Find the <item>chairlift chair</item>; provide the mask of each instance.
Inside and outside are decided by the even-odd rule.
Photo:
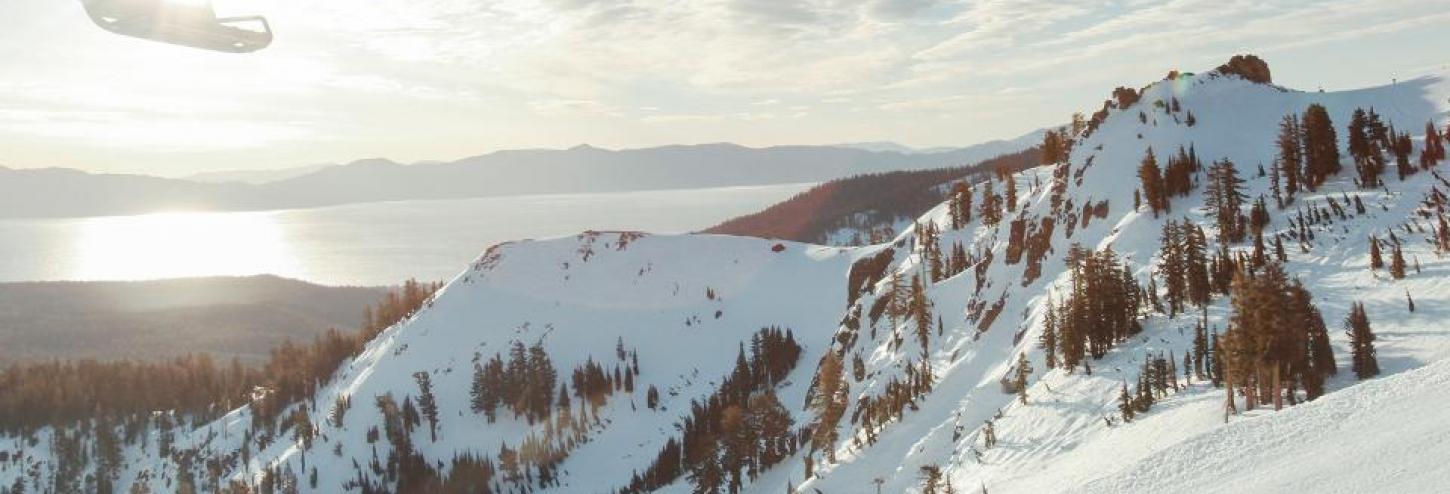
[[[209,0],[80,0],[93,23],[106,30],[118,34],[184,46],[231,53],[248,53],[267,47],[274,37],[267,21],[263,16],[247,16],[218,18]]]

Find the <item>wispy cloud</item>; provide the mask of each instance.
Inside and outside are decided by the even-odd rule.
[[[918,145],[961,144],[1014,134],[1061,120],[1101,99],[1110,85],[1139,84],[1172,68],[1200,70],[1235,52],[1254,51],[1299,70],[1302,78],[1335,85],[1361,81],[1368,70],[1393,71],[1431,64],[1433,47],[1450,45],[1450,35],[1437,30],[1450,16],[1436,0],[1226,1],[1201,0],[1061,2],[1042,0],[468,0],[313,0],[216,0],[218,6],[268,14],[279,34],[274,47],[249,57],[222,56],[114,37],[88,26],[72,1],[12,0],[9,12],[32,18],[0,40],[8,74],[0,86],[0,150],[36,135],[69,146],[60,150],[83,158],[101,133],[152,145],[183,134],[191,147],[223,151],[251,147],[297,146],[297,159],[347,160],[355,153],[383,153],[400,159],[449,157],[493,148],[566,145],[585,141],[618,147],[728,140],[757,144],[888,139]],[[29,156],[0,156],[1,160],[38,164],[46,158],[33,145]],[[1400,67],[1384,53],[1391,49],[1421,52]],[[760,132],[766,122],[776,122],[791,132]],[[23,111],[51,116],[49,123],[26,120]],[[222,154],[228,166],[261,166]],[[125,122],[137,122],[127,131],[102,132]],[[249,136],[230,140],[207,137],[227,133]]]

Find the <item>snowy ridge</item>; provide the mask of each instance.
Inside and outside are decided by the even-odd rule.
[[[1017,173],[1018,205],[998,225],[984,225],[978,215],[963,228],[952,230],[946,203],[918,220],[940,227],[939,244],[991,256],[982,266],[926,286],[933,314],[942,321],[923,349],[909,321],[871,320],[870,309],[889,289],[883,278],[850,306],[845,294],[853,263],[891,251],[890,271],[908,278],[925,270],[917,234],[910,226],[891,243],[858,248],[840,248],[711,235],[653,236],[621,231],[495,246],[446,286],[424,310],[380,335],[316,394],[310,420],[321,428],[318,440],[306,453],[286,437],[226,470],[225,478],[256,481],[262,467],[318,468],[318,487],[300,486],[302,492],[334,492],[366,469],[386,440],[371,445],[364,436],[383,419],[371,401],[378,395],[417,396],[414,372],[427,372],[439,399],[439,438],[431,441],[425,424],[411,438],[428,462],[445,463],[459,452],[495,454],[503,443],[515,447],[538,428],[504,411],[492,425],[470,410],[468,390],[475,358],[506,352],[513,342],[544,345],[564,382],[570,370],[588,360],[614,366],[616,340],[638,353],[641,371],[633,393],[617,393],[598,411],[599,425],[562,461],[560,484],[530,492],[611,493],[648,466],[693,401],[709,395],[733,366],[738,347],[763,327],[789,328],[805,350],[796,368],[776,391],[799,427],[818,420],[815,411],[803,410],[816,368],[829,349],[844,357],[849,398],[831,463],[809,447],[745,484],[745,492],[875,492],[919,492],[921,466],[938,465],[959,492],[985,487],[992,492],[1186,492],[1227,489],[1264,493],[1289,490],[1433,492],[1450,472],[1434,461],[1450,455],[1450,440],[1437,416],[1450,375],[1450,332],[1440,324],[1450,313],[1450,263],[1436,255],[1429,226],[1415,214],[1433,188],[1450,186],[1428,171],[1400,181],[1387,173],[1382,189],[1358,189],[1351,166],[1284,210],[1274,210],[1265,236],[1287,229],[1294,207],[1323,206],[1326,197],[1359,197],[1369,208],[1365,214],[1315,227],[1313,242],[1288,244],[1288,273],[1305,281],[1324,317],[1342,370],[1322,399],[1278,412],[1261,409],[1223,421],[1223,390],[1191,382],[1130,424],[1111,423],[1120,384],[1135,379],[1145,354],[1188,350],[1198,313],[1147,316],[1143,332],[1091,363],[1092,375],[1047,369],[1037,343],[1046,300],[1069,282],[1064,256],[1072,244],[1115,250],[1140,280],[1152,275],[1162,222],[1186,218],[1215,234],[1202,209],[1202,187],[1172,201],[1172,212],[1159,218],[1134,205],[1138,163],[1150,147],[1160,158],[1192,146],[1205,163],[1227,158],[1237,164],[1250,199],[1269,193],[1269,181],[1257,171],[1274,160],[1274,140],[1281,118],[1316,102],[1326,106],[1344,145],[1344,127],[1355,108],[1375,108],[1387,121],[1417,134],[1428,120],[1444,128],[1450,111],[1450,81],[1443,74],[1376,88],[1334,93],[1301,92],[1207,72],[1156,82],[1129,108],[1113,109],[1096,129],[1076,143],[1068,160],[1067,207],[1052,210],[1052,165]],[[932,389],[868,441],[854,417],[862,397],[879,395],[925,355],[932,370]],[[1347,371],[1348,350],[1339,325],[1353,301],[1364,301],[1374,322],[1381,365],[1388,377],[1360,384]],[[1011,219],[1059,219],[1037,278],[1024,276],[1028,262],[1005,263]],[[237,454],[250,421],[246,408],[180,435],[177,442],[216,457]],[[1367,237],[1394,231],[1421,269],[1401,281],[1368,270]],[[175,464],[132,446],[118,486],[146,477],[153,492],[168,491]],[[1025,405],[999,384],[1023,353],[1033,368]],[[1343,466],[1392,445],[1404,451],[1353,471]],[[1217,297],[1205,312],[1210,326],[1225,327],[1228,299]],[[329,406],[339,396],[354,398],[342,425],[328,423]],[[662,390],[662,411],[644,408],[644,389],[652,384]],[[1368,450],[1301,461],[1341,443]],[[43,431],[30,466],[49,473]],[[994,417],[998,445],[982,448],[982,425]],[[0,463],[0,485],[9,485],[24,469]],[[1107,215],[1083,221],[1083,207],[1104,203]],[[24,449],[22,438],[0,439],[0,451]],[[661,492],[691,492],[683,477]],[[1415,293],[1418,312],[1405,311],[1405,292]],[[862,378],[853,377],[852,358],[861,356]],[[1174,99],[1182,105],[1178,112],[1154,104]]]
[[[1155,220],[1146,210],[1132,211],[1137,165],[1149,147],[1161,158],[1191,145],[1205,162],[1229,158],[1246,178],[1249,199],[1270,194],[1268,180],[1257,173],[1274,159],[1273,139],[1283,115],[1302,112],[1311,102],[1326,105],[1344,144],[1344,127],[1355,108],[1375,108],[1390,122],[1417,130],[1430,120],[1444,126],[1450,85],[1444,76],[1426,77],[1389,86],[1337,93],[1300,92],[1208,72],[1151,84],[1134,107],[1113,110],[1097,130],[1073,147],[1068,197],[1075,207],[1107,200],[1111,212],[1064,240],[1060,223],[1040,279],[1022,287],[1024,265],[1004,265],[1006,223],[991,228],[975,224],[955,233],[942,225],[941,243],[963,240],[970,246],[991,246],[996,259],[987,270],[985,287],[975,296],[970,270],[927,289],[938,314],[959,316],[930,349],[938,383],[916,411],[908,411],[903,422],[888,425],[875,445],[862,449],[842,445],[840,464],[821,468],[822,476],[801,486],[828,492],[851,492],[880,478],[886,491],[912,491],[920,486],[919,466],[940,465],[958,489],[990,488],[991,492],[1145,492],[1131,485],[1087,484],[1095,477],[1131,467],[1172,445],[1222,425],[1222,389],[1191,387],[1132,425],[1109,427],[1103,417],[1115,415],[1119,383],[1134,380],[1143,355],[1149,352],[1188,350],[1195,316],[1150,317],[1142,334],[1093,364],[1092,377],[1055,370],[1043,375],[1044,363],[1036,346],[1046,294],[1068,282],[1062,256],[1071,243],[1119,252],[1141,279],[1150,274],[1163,220],[1184,218],[1212,228],[1201,208],[1201,186],[1188,197],[1173,198],[1171,213]],[[1433,323],[1442,309],[1421,304],[1419,313],[1405,315],[1404,290],[1441,300],[1449,294],[1444,265],[1421,233],[1410,235],[1400,229],[1437,181],[1427,172],[1401,182],[1386,177],[1388,190],[1359,190],[1352,182],[1352,165],[1313,194],[1300,195],[1297,204],[1323,205],[1325,196],[1360,195],[1371,207],[1368,215],[1337,224],[1314,242],[1309,253],[1291,252],[1288,270],[1310,286],[1332,334],[1341,369],[1348,367],[1344,334],[1337,330],[1352,301],[1366,301],[1382,336],[1378,353],[1398,371],[1450,357],[1448,334]],[[1406,257],[1417,257],[1425,272],[1397,282],[1376,278],[1367,268],[1367,236],[1393,230],[1407,241]],[[869,377],[861,387],[869,391],[901,372],[900,365],[918,351],[911,342],[893,351],[884,344],[866,348]],[[1017,177],[1018,184],[1045,184],[1023,198],[1025,218],[1050,217],[1050,171],[1038,168]],[[1023,352],[1035,370],[1028,406],[1019,404],[997,384]],[[961,315],[968,300],[991,303],[1006,300],[1001,315],[986,333],[973,340],[977,327]],[[980,426],[999,413],[996,448],[983,451]],[[1209,324],[1224,327],[1228,301],[1220,296],[1209,309]],[[1153,103],[1178,98],[1184,111],[1176,117]],[[921,221],[948,224],[945,206],[925,215]],[[908,275],[921,269],[914,257],[895,268]],[[1283,212],[1275,211],[1269,231],[1287,228]],[[1330,389],[1350,387],[1355,381],[1343,371]],[[1196,117],[1195,126],[1185,124],[1188,111]],[[843,438],[859,432],[843,425]]]
[[[770,242],[752,239],[704,236],[659,237],[610,232],[549,241],[509,244],[492,251],[448,286],[429,310],[383,334],[340,378],[338,384],[322,393],[326,404],[338,393],[365,398],[388,392],[401,396],[417,393],[411,375],[418,371],[430,371],[442,411],[440,442],[417,441],[430,460],[448,461],[458,451],[496,452],[503,442],[515,448],[534,428],[505,412],[491,426],[469,410],[468,392],[474,353],[505,353],[512,340],[543,341],[561,375],[589,359],[612,366],[617,337],[639,353],[642,372],[633,394],[613,398],[600,413],[608,425],[597,430],[591,441],[576,449],[562,468],[566,475],[561,490],[580,492],[627,484],[631,472],[650,461],[692,399],[706,397],[733,363],[734,350],[760,328],[773,325],[792,329],[803,342],[823,341],[836,318],[826,302],[840,298],[814,284],[842,271],[850,257],[838,249],[792,244],[775,253]],[[353,451],[366,451],[359,426],[349,425],[337,434],[346,453],[321,471],[348,472]],[[651,383],[662,389],[663,411],[644,409],[644,391]],[[805,388],[797,384],[781,390],[783,402],[799,403]],[[804,362],[819,357],[825,346],[808,342]],[[361,425],[378,413],[369,406],[356,407]],[[288,462],[294,451],[281,451],[276,461]],[[714,300],[707,298],[707,288],[718,294]],[[708,358],[713,353],[730,354],[723,358]]]

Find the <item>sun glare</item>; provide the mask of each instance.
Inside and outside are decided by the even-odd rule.
[[[79,250],[72,279],[85,280],[134,280],[205,276],[238,276],[268,273],[294,277],[299,274],[298,264],[280,227],[269,213],[160,213],[147,215],[93,218],[85,220],[80,229]]]

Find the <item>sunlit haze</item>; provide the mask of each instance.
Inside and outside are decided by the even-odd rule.
[[[277,168],[381,156],[403,161],[454,159],[499,149],[591,144],[611,148],[722,141],[759,145],[891,140],[914,146],[964,145],[1049,126],[1100,103],[1107,87],[1150,80],[1170,67],[1202,70],[1237,52],[1255,52],[1272,62],[1279,83],[1309,89],[1374,85],[1439,69],[1444,51],[1421,48],[1450,46],[1444,3],[1426,0],[1263,3],[1188,0],[1148,6],[1132,2],[1095,2],[886,0],[633,2],[621,0],[477,1],[439,0],[317,1],[231,0],[216,2],[220,15],[265,14],[278,34],[271,48],[248,55],[213,53],[111,35],[90,24],[77,1],[6,0],[3,16],[13,20],[0,42],[0,166],[57,167],[178,175],[221,169]]]
[[[248,275],[268,273],[294,277],[301,275],[298,264],[273,214],[261,213],[210,214],[204,213],[160,213],[151,215],[86,218],[81,222],[71,278],[82,280],[119,280],[154,279],[222,275]]]

